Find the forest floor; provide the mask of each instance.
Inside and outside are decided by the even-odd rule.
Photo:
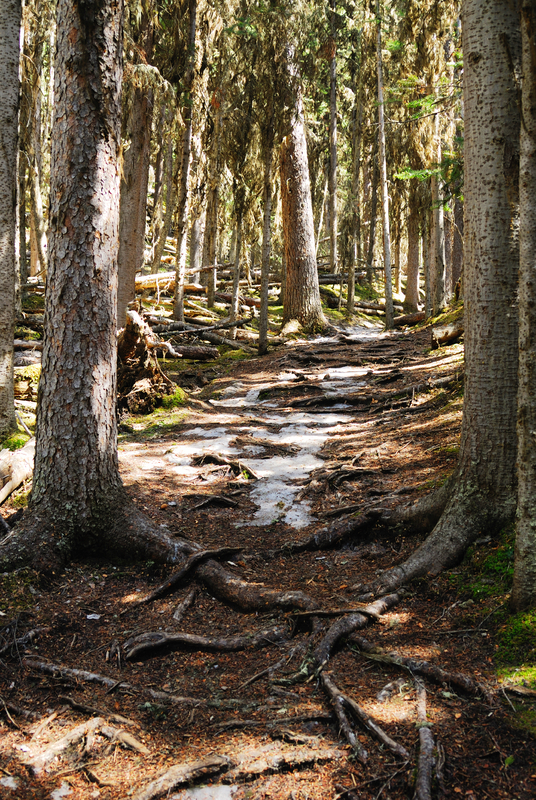
[[[369,755],[361,764],[343,737],[317,674],[302,682],[281,680],[297,673],[311,644],[316,644],[333,619],[321,619],[323,628],[312,635],[307,623],[286,612],[246,613],[217,601],[201,586],[181,585],[176,593],[144,606],[133,605],[174,571],[155,564],[114,564],[97,561],[71,564],[64,573],[46,583],[31,572],[0,576],[0,798],[122,799],[156,796],[142,790],[158,775],[173,766],[205,761],[205,776],[179,782],[159,796],[178,798],[302,800],[348,798],[396,800],[413,796],[419,743],[416,692],[412,673],[366,655],[354,646],[341,646],[324,667],[340,690],[351,697],[409,752],[409,758],[397,758],[358,727],[358,739]],[[293,342],[261,358],[231,359],[206,367],[168,362],[171,376],[191,392],[185,405],[122,421],[120,441],[122,478],[141,509],[166,530],[210,549],[227,546],[239,549],[223,564],[243,579],[269,588],[306,591],[324,610],[354,608],[360,585],[403,560],[419,542],[414,537],[370,527],[337,549],[286,553],[276,549],[305,538],[336,521],[374,508],[412,502],[441,483],[456,465],[462,409],[463,345],[431,351],[429,328],[388,335],[367,327],[321,338]],[[468,695],[451,684],[426,681],[427,712],[437,755],[432,794],[440,798],[534,798],[536,791],[535,692],[531,692],[536,640],[522,630],[523,656],[507,608],[512,552],[510,531],[492,542],[485,531],[462,565],[438,577],[414,582],[399,602],[363,631],[368,640],[389,652],[433,663],[448,671],[465,673],[488,688],[483,696]],[[297,630],[291,641],[233,652],[178,651],[137,662],[125,661],[123,644],[132,637],[151,630],[221,637],[262,631],[281,619]],[[73,731],[71,746],[55,755],[50,745]],[[105,682],[69,670],[82,670],[110,679]],[[30,642],[20,641],[27,631],[39,631]],[[135,737],[115,737],[109,726]],[[68,669],[50,673],[43,663]],[[1,513],[11,514],[16,497]]]

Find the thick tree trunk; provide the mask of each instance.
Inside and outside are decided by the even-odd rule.
[[[190,267],[191,273],[190,278],[193,283],[198,283],[200,278],[200,272],[202,265],[202,256],[205,230],[206,214],[204,210],[199,212],[192,222],[190,232]]]
[[[4,570],[28,562],[40,570],[56,572],[74,552],[120,553],[129,557],[141,556],[171,560],[180,557],[181,550],[137,512],[125,492],[118,472],[115,400],[116,386],[116,326],[117,264],[120,188],[119,161],[121,137],[120,118],[123,38],[122,33],[122,2],[103,0],[81,3],[77,0],[60,0],[57,9],[57,54],[51,172],[50,256],[45,317],[45,335],[37,421],[35,471],[30,507],[21,524],[0,547],[0,564]]]
[[[19,69],[21,6],[20,0],[5,0],[0,5],[0,73],[2,80],[0,111],[0,311],[0,438],[16,427],[13,391],[13,343],[15,320],[16,248],[17,214],[18,153]]]
[[[517,431],[518,435],[518,497],[514,581],[512,595],[512,605],[516,611],[536,607],[536,449],[534,439],[536,427],[536,275],[535,264],[536,242],[536,7],[533,0],[522,0],[521,17],[521,27],[523,51],[523,67],[522,120],[520,146],[520,233],[519,340],[519,374]]]
[[[409,205],[408,228],[408,244],[405,299],[404,304],[404,308],[410,313],[418,311],[419,307],[419,245],[420,241],[419,234],[419,212],[417,194],[415,191],[410,190]]]
[[[283,234],[286,257],[286,273],[285,302],[283,320],[284,324],[296,319],[306,330],[315,330],[324,328],[326,323],[321,306],[315,250],[314,228],[305,131],[300,91],[295,90],[293,116],[290,131],[282,142],[280,160]],[[287,53],[289,70],[296,78],[296,68],[292,61],[294,54]]]
[[[466,0],[462,5],[464,68],[465,146],[465,359],[465,395],[459,463],[450,485],[450,497],[440,520],[427,540],[405,563],[380,577],[375,585],[382,588],[398,586],[419,575],[435,574],[459,561],[470,543],[483,531],[492,535],[513,517],[516,505],[516,473],[517,316],[515,312],[519,258],[517,238],[519,111],[516,100],[515,70],[519,69],[520,49],[519,15],[513,5],[494,0],[484,4],[477,0]]]

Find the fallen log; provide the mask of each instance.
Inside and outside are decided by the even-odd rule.
[[[43,351],[43,341],[32,341],[16,339],[14,341],[14,349],[21,349],[34,350]]]
[[[172,272],[158,273],[136,277],[135,284],[135,292],[142,292],[148,289],[158,290],[161,292],[164,290],[171,291],[175,288],[176,272]],[[206,294],[207,288],[200,284],[193,283],[184,285],[184,292],[190,294]]]
[[[171,350],[167,343],[162,342],[155,345],[155,349],[164,349],[167,353],[173,357],[180,357],[192,360],[213,360],[219,358],[219,351],[214,347],[187,345],[174,345]]]
[[[411,326],[425,320],[425,312],[423,311],[421,312],[416,312],[411,314],[407,314],[395,317],[393,321],[394,327],[401,327],[406,325]]]
[[[239,303],[251,307],[260,308],[261,304],[261,301],[254,298],[239,296]],[[215,292],[215,298],[222,300],[227,303],[230,303],[232,300],[232,295],[229,293]]]
[[[431,333],[431,349],[437,349],[443,345],[451,344],[457,342],[464,335],[464,326],[463,317],[454,322],[446,325],[433,327]]]
[[[239,319],[234,322],[229,320],[222,322],[218,324],[205,327],[204,323],[191,321],[190,325],[190,329],[186,330],[181,326],[185,323],[178,323],[172,320],[167,321],[161,318],[149,317],[148,321],[151,325],[154,333],[162,333],[180,331],[186,333],[197,333],[198,329],[192,329],[195,324],[199,325],[201,330],[205,332],[209,332],[222,329],[237,328],[242,326],[251,320],[247,318]]]
[[[239,344],[233,340],[222,337],[215,333],[200,326],[197,327],[188,323],[178,322],[174,322],[161,331],[154,329],[154,333],[172,331],[183,331],[191,334],[195,334],[199,338],[204,339],[218,345],[224,345],[232,349],[238,350],[242,350],[251,354],[256,354],[255,350],[243,344]]]
[[[0,496],[0,504],[2,504],[12,492],[20,486],[26,479],[30,478],[33,472],[35,449],[35,439],[31,438],[23,448],[14,451],[4,450],[0,452]]]

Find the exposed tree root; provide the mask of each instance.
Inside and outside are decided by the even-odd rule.
[[[449,684],[473,696],[482,696],[490,703],[493,695],[488,688],[465,674],[449,672],[429,662],[401,656],[395,652],[387,653],[381,648],[374,645],[365,638],[354,633],[349,636],[349,643],[357,645],[362,653],[373,660],[394,665],[415,674],[420,674],[439,684]]]
[[[199,761],[175,765],[136,792],[133,796],[133,800],[152,800],[168,793],[180,786],[191,782],[199,778],[215,774],[229,768],[229,759],[218,755],[214,755]]]
[[[432,732],[427,721],[426,702],[426,690],[422,681],[416,678],[415,683],[417,694],[417,710],[420,746],[414,800],[431,800],[431,794],[432,774],[434,763],[434,740]]]
[[[351,746],[357,759],[364,765],[368,759],[368,754],[355,734],[346,714],[344,707],[344,698],[336,686],[325,672],[321,672],[320,680],[324,689],[330,700],[333,708],[338,720],[340,729],[346,739]]]
[[[257,649],[270,645],[283,643],[289,640],[288,627],[279,625],[258,632],[254,634],[221,638],[213,637],[206,637],[183,633],[171,634],[160,632],[145,633],[125,642],[126,659],[130,661],[142,661],[176,651],[189,651],[194,650],[206,652],[235,652],[247,649]]]

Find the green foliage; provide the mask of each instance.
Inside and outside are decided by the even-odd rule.
[[[181,387],[177,386],[175,392],[171,395],[164,396],[162,399],[162,408],[167,410],[182,406],[187,402],[188,395]]]
[[[514,544],[515,532],[513,526],[508,526],[502,533],[499,542],[490,547],[478,551],[473,547],[469,548],[464,561],[469,569],[462,574],[453,574],[451,578],[461,592],[469,595],[475,602],[493,597],[504,597],[511,589],[513,577]]]
[[[536,611],[532,610],[509,616],[501,627],[499,633],[499,643],[496,655],[499,664],[529,664],[536,665]],[[536,670],[532,670],[531,678],[534,682],[536,676]]]
[[[33,588],[33,584],[38,583],[40,577],[32,570],[26,568],[10,573],[6,573],[0,574],[0,610],[3,614],[12,615],[23,611],[27,611],[35,605],[35,598],[32,592]]]
[[[45,299],[43,295],[35,294],[29,294],[22,297],[22,307],[23,311],[28,311],[30,312],[35,311],[44,310],[45,304]]]
[[[30,437],[25,433],[17,431],[4,439],[0,443],[2,449],[7,449],[11,451],[14,451],[21,448],[29,441]]]

